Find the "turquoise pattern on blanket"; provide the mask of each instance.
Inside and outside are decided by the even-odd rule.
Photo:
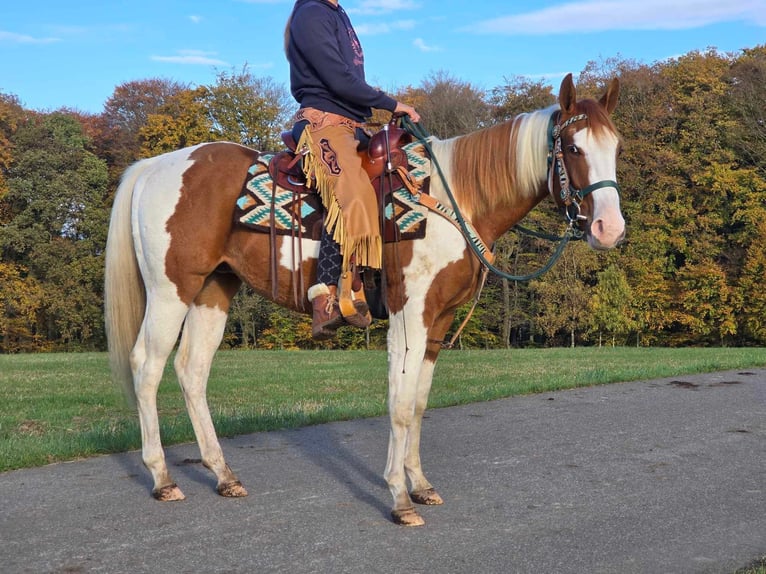
[[[293,191],[275,187],[269,171],[269,163],[274,154],[261,154],[248,170],[248,176],[244,184],[242,193],[236,201],[237,214],[236,218],[239,223],[258,232],[268,232],[273,222],[277,234],[299,234],[308,239],[315,233],[317,220],[321,222],[322,207],[316,194],[305,194],[297,197]],[[396,221],[402,239],[416,239],[424,236],[427,212],[412,196],[407,188],[403,186],[393,192],[393,200],[386,203],[384,215],[388,221]],[[410,179],[420,190],[430,176],[431,162],[427,155],[425,148],[421,143],[416,142],[402,147],[407,155]]]

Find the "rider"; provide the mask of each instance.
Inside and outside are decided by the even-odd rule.
[[[359,142],[368,139],[361,126],[372,114],[371,107],[406,114],[416,123],[421,118],[413,107],[398,101],[366,83],[362,47],[346,13],[336,0],[297,0],[285,29],[285,49],[290,68],[291,93],[300,105],[293,131],[299,150],[306,146],[308,153],[304,158],[304,170],[315,182],[326,211],[320,246],[316,284],[310,287],[307,295],[313,306],[312,336],[316,339],[330,338],[344,321],[361,328],[369,326],[370,318],[367,305],[361,300],[353,302],[355,313],[343,318],[338,303],[338,285],[340,277],[348,272],[352,264],[375,268],[382,266],[382,245],[374,190],[357,154]]]

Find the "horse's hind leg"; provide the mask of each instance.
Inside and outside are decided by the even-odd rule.
[[[190,309],[187,316],[174,365],[199,446],[203,464],[215,473],[217,480],[217,492],[223,496],[232,497],[246,496],[247,492],[226,463],[214,427],[206,397],[207,382],[213,358],[222,338],[226,324],[229,302],[239,285],[239,280],[234,277],[222,277],[211,278]]]
[[[145,465],[152,475],[154,483],[152,493],[155,498],[162,501],[183,500],[184,494],[172,480],[168,471],[161,442],[157,406],[157,390],[161,380],[165,364],[175,344],[188,307],[175,297],[160,297],[156,295],[148,301],[144,319],[130,358],[142,437],[142,458]]]

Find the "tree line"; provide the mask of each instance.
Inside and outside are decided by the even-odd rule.
[[[763,345],[766,341],[766,290],[762,287],[766,265],[766,45],[727,55],[711,49],[652,64],[617,58],[588,63],[577,80],[579,96],[599,96],[614,75],[621,80],[620,102],[613,118],[625,141],[617,172],[628,233],[623,246],[601,254],[571,243],[555,267],[538,280],[520,284],[490,276],[479,304],[456,343],[465,348],[558,345]],[[0,94],[0,352],[104,350],[103,307],[103,254],[112,199],[122,171],[136,160],[206,141],[231,140],[262,150],[281,150],[280,133],[288,124],[295,107],[286,87],[245,70],[220,72],[212,85],[193,86],[158,78],[134,81],[117,86],[99,115],[68,109],[41,111],[25,109],[14,94]],[[403,87],[395,96],[419,108],[425,129],[443,139],[482,128],[557,101],[550,85],[514,76],[488,91],[443,72],[434,72],[416,86]],[[310,337],[310,318],[280,309],[243,286],[234,301],[223,345],[232,347],[265,348],[367,348],[384,346],[386,321],[376,321],[367,332],[341,329],[336,340],[316,344]],[[495,245],[498,265],[513,274],[524,274],[543,266],[553,247],[543,239],[510,233]],[[564,224],[550,201],[542,203],[523,224],[550,233],[562,233]],[[466,316],[468,305],[458,311],[455,326]],[[384,122],[387,114],[376,111],[373,121]]]

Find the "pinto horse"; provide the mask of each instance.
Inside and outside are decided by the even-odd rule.
[[[165,501],[184,499],[183,493],[170,476],[161,445],[156,397],[164,367],[181,333],[174,365],[205,466],[215,473],[219,495],[237,497],[248,494],[225,461],[209,411],[205,391],[211,363],[222,338],[231,301],[243,281],[280,305],[296,309],[293,284],[299,265],[308,279],[315,278],[318,242],[303,240],[302,249],[294,249],[295,238],[277,237],[278,287],[273,293],[268,269],[272,251],[269,234],[254,233],[234,223],[235,204],[248,170],[259,153],[233,142],[206,143],[140,161],[126,170],[114,200],[106,249],[105,310],[112,373],[136,403],[140,421],[143,461],[153,477],[153,497]],[[442,176],[431,178],[431,195],[446,204],[451,191],[457,207],[489,246],[549,194],[569,214],[575,200],[576,220],[592,249],[608,249],[618,244],[625,234],[615,170],[621,140],[610,118],[618,99],[619,84],[614,78],[600,100],[578,100],[570,73],[561,84],[558,105],[517,116],[511,120],[458,138],[431,141],[433,160],[441,166]],[[428,212],[425,238],[385,244],[384,257],[389,315],[388,360],[390,439],[384,476],[393,497],[392,517],[397,524],[424,524],[413,504],[442,504],[442,499],[422,472],[420,456],[421,425],[440,348],[457,308],[470,299],[478,288],[482,264],[456,226],[436,213]],[[549,142],[556,137],[556,150]]]

